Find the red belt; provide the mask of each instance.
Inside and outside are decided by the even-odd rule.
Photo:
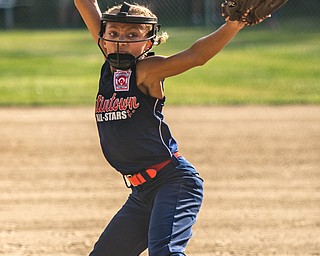
[[[152,179],[156,177],[158,171],[159,171],[172,162],[172,159],[169,159],[165,161],[154,165],[149,167],[145,170],[142,172],[137,173],[132,175],[124,175],[124,179],[126,179],[128,179],[131,185],[135,187],[143,184],[148,180]],[[182,156],[179,152],[175,152],[173,155],[177,158],[181,157]],[[129,187],[126,181],[126,180],[125,181],[125,182],[128,188]]]

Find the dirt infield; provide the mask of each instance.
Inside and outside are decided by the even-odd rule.
[[[166,118],[180,146],[180,150],[197,168],[205,180],[205,201],[186,254],[191,256],[228,255],[320,255],[320,106],[291,106],[287,107],[171,107],[165,108]],[[72,256],[87,255],[105,225],[125,200],[129,191],[124,185],[122,177],[110,168],[103,158],[99,146],[92,108],[30,108],[24,109],[0,108],[0,244],[0,255],[7,256],[11,255]]]

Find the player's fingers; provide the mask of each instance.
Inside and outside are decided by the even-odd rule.
[[[221,4],[222,10],[222,15],[224,18],[225,14],[225,4],[223,3]]]

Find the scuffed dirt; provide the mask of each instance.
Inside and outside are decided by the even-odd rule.
[[[198,256],[225,255],[320,255],[320,106],[258,107],[170,107],[165,108],[166,120],[170,125],[174,136],[178,141],[181,153],[195,165],[205,180],[205,200],[187,250],[188,255]],[[92,108],[0,108],[0,254],[4,256],[14,255],[69,256],[87,255],[106,224],[126,199],[129,190],[125,187],[121,176],[109,167],[101,153]]]

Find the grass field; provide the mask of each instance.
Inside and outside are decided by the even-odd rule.
[[[176,77],[166,79],[166,92],[169,104],[277,104],[320,104],[320,74],[319,70],[320,38],[320,33],[297,33],[280,30],[274,30],[263,28],[246,28],[219,54],[204,66],[196,68]],[[86,30],[77,30],[49,31],[0,31],[1,46],[0,51],[0,106],[43,105],[91,105],[94,101],[100,69],[103,60],[99,51]],[[189,46],[198,38],[210,32],[203,29],[184,29],[168,28],[167,31],[171,37],[167,43],[156,48],[157,53],[163,55],[173,54]]]

